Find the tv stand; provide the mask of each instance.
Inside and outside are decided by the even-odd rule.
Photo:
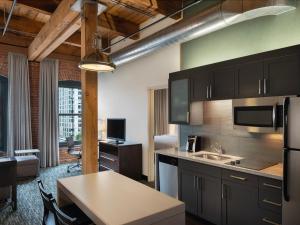
[[[112,144],[119,145],[126,143],[123,141],[115,140],[111,140],[106,143]]]
[[[126,176],[136,180],[140,180],[142,176],[142,144],[138,143],[114,141],[108,140],[110,141],[99,141],[99,171],[112,170]]]

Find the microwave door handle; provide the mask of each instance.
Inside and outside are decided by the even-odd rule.
[[[288,96],[286,99],[285,97],[283,108],[283,120],[284,136],[284,147],[286,150],[289,146],[288,145],[288,116],[289,109],[290,99]]]
[[[276,103],[273,107],[272,118],[273,126],[274,130],[277,130],[277,105]]]

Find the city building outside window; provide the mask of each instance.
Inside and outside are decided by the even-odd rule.
[[[73,137],[75,144],[81,143],[82,123],[81,111],[82,107],[82,102],[81,87],[80,82],[76,81],[59,81],[59,138],[60,146],[66,145],[66,139],[69,137]]]

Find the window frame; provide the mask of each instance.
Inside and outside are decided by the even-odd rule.
[[[4,108],[2,112],[0,112],[1,114],[4,113],[3,127],[0,127],[1,130],[3,130],[3,142],[4,143],[0,143],[0,147],[2,147],[5,152],[7,152],[7,128],[8,110],[8,79],[6,76],[0,75],[0,81],[1,85],[4,84],[4,88],[0,90],[0,95],[4,97]],[[1,145],[2,144],[2,146]]]
[[[65,88],[76,89],[80,89],[81,91],[81,83],[80,81],[68,80],[58,81],[58,88]],[[59,113],[59,109],[58,112],[58,121],[60,121],[60,116],[70,116],[74,118],[76,116],[80,116],[82,119],[82,114],[80,113]],[[66,141],[64,142],[59,142],[59,147],[65,147],[67,146],[67,142]],[[81,141],[74,141],[75,146],[76,145],[80,145],[81,143]],[[59,106],[59,102],[58,100],[58,104]]]

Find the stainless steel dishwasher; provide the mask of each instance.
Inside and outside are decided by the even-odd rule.
[[[164,193],[170,196],[178,199],[178,159],[170,156],[167,156],[159,154],[158,157],[158,165],[159,187],[159,191]]]

